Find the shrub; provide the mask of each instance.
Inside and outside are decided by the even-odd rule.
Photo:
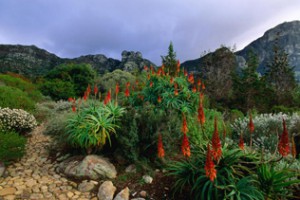
[[[21,136],[17,133],[13,131],[6,131],[0,130],[0,161],[6,162],[10,163],[9,162],[16,160],[20,158],[24,155],[25,151],[26,139],[24,136]]]
[[[19,89],[20,90],[27,94],[29,98],[35,102],[41,101],[43,97],[41,93],[34,84],[31,83],[30,80],[27,79],[17,74],[9,73],[7,74],[0,74],[0,82],[4,83],[4,85]]]
[[[7,107],[13,109],[22,109],[27,111],[33,113],[35,108],[35,102],[29,98],[28,94],[24,92],[17,88],[15,88],[8,86],[0,86],[0,107]]]
[[[253,121],[255,128],[254,132],[252,134],[254,147],[260,149],[264,149],[268,151],[274,152],[277,147],[279,135],[283,132],[282,124],[282,119],[284,118],[286,122],[289,134],[291,135],[300,131],[298,128],[299,126],[300,116],[295,113],[291,115],[281,113],[276,114],[260,114],[253,118]],[[239,118],[231,125],[233,132],[234,139],[238,139],[238,137],[242,132],[246,143],[250,140],[250,135],[248,125],[250,118],[246,117],[244,118]]]
[[[67,129],[66,134],[68,142],[75,147],[83,148],[89,155],[93,151],[101,149],[105,144],[107,139],[111,145],[110,134],[112,133],[116,133],[116,128],[119,128],[118,124],[119,118],[124,114],[124,110],[125,109],[111,102],[107,105],[101,104],[97,105],[93,104],[86,108],[78,109],[78,113],[68,120]]]
[[[0,129],[3,130],[15,131],[22,134],[32,130],[33,129],[37,126],[37,123],[35,117],[27,112],[21,109],[20,109],[0,108]]]

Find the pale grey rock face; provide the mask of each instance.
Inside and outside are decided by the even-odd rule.
[[[114,199],[115,200],[129,200],[129,194],[130,196],[129,189],[127,186],[126,188],[122,190],[118,193]]]
[[[99,188],[97,196],[99,200],[112,200],[115,192],[116,190],[116,188],[111,181],[105,181],[104,184],[103,182]]]
[[[100,156],[94,155],[87,155],[82,161],[78,161],[78,158],[74,157],[68,159],[60,164],[59,167],[60,171],[69,177],[72,177],[80,179],[85,178],[89,178],[95,180],[108,178],[111,179],[116,178],[117,172],[115,166],[109,162],[106,158]]]

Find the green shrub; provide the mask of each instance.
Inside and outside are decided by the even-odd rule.
[[[50,96],[53,100],[57,101],[63,99],[65,100],[69,98],[70,97],[74,97],[75,95],[74,86],[72,82],[68,82],[63,80],[57,79],[52,79],[50,80],[46,80],[40,85],[40,89],[44,95]]]
[[[27,93],[24,92],[17,88],[15,88],[8,86],[0,86],[0,107],[7,107],[13,109],[22,109],[27,111],[33,113],[35,108],[35,102],[32,100],[30,98]]]
[[[93,104],[86,108],[84,107],[78,110],[77,114],[68,120],[66,135],[68,142],[75,147],[78,147],[84,150],[89,154],[97,150],[102,149],[106,142],[108,140],[111,145],[110,134],[115,133],[118,127],[119,118],[124,114],[124,108],[114,104],[115,103],[111,102],[107,105],[101,104],[97,105]]]
[[[0,130],[0,161],[7,162],[9,162],[8,163],[21,158],[25,153],[26,138],[24,136],[20,136],[18,133],[11,131],[4,131]]]
[[[0,106],[0,130],[4,130],[15,131],[22,134],[29,132],[37,126],[37,124],[36,120],[34,116],[25,111],[20,109],[16,109],[2,108]]]
[[[68,124],[68,120],[76,114],[69,112],[60,112],[62,113],[57,113],[50,116],[46,124],[44,134],[54,137],[54,139],[65,142],[65,132],[67,131],[66,127]]]
[[[41,101],[43,97],[41,93],[34,84],[33,85],[30,81],[23,77],[17,74],[10,73],[8,74],[0,74],[0,83],[1,81],[4,85],[19,89],[20,90],[27,94],[29,98],[33,100],[35,102]]]

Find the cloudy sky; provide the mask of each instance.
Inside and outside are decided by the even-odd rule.
[[[204,51],[213,51],[221,45],[235,47],[239,50],[257,38],[262,36],[265,31],[285,21],[300,20],[300,0],[0,0],[0,44],[12,44],[35,45],[61,57],[71,58],[89,54],[101,54],[120,60],[122,50],[140,51],[144,57],[159,65],[161,61],[160,55],[167,55],[168,44],[172,41],[178,58],[182,61],[199,58]]]

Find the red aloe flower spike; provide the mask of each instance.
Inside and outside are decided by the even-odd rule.
[[[192,92],[195,93],[197,92],[197,89],[195,85],[194,85],[192,89]]]
[[[174,95],[177,96],[178,96],[178,84],[176,82],[174,85]]]
[[[72,111],[75,112],[76,112],[76,105],[72,105]]]
[[[130,86],[130,82],[127,82],[126,85],[126,87],[129,87]]]
[[[205,84],[203,82],[202,84],[202,90],[205,90],[206,88]]]
[[[170,79],[170,84],[173,84],[174,82],[174,80],[172,76]]]
[[[111,89],[109,89],[109,90],[106,97],[106,101],[108,104],[111,100]]]
[[[88,92],[86,91],[85,90],[83,98],[85,102],[87,100],[88,96]]]
[[[186,69],[184,69],[184,76],[188,76],[188,73]]]
[[[117,84],[116,82],[115,91],[116,96],[117,96],[120,90],[118,82]]]
[[[197,85],[198,86],[200,87],[201,85],[201,80],[199,79],[198,78]]]
[[[159,95],[157,99],[158,103],[161,103],[162,99]]]
[[[188,82],[192,84],[194,84],[194,77],[192,73],[189,75],[188,76]]]
[[[254,125],[252,118],[252,114],[250,112],[249,121],[249,126],[248,124],[250,133],[253,133],[255,128]]]
[[[292,137],[292,143],[291,152],[294,159],[296,158],[297,154],[295,142],[293,135]]]
[[[98,92],[98,88],[97,85],[94,85],[94,95],[96,96]]]
[[[68,102],[72,102],[73,100],[72,96],[71,98],[70,96],[68,99]]]
[[[283,133],[281,135],[280,140],[278,144],[278,150],[279,152],[283,157],[288,155],[290,151],[289,140],[288,136],[288,132],[286,126],[285,120],[283,118]]]
[[[198,115],[198,120],[202,126],[204,125],[205,121],[205,116],[203,106],[201,99],[199,102]]]
[[[126,97],[129,97],[130,96],[130,92],[128,87],[126,87],[125,94]]]
[[[212,139],[212,155],[215,161],[219,161],[219,160],[222,155],[221,142],[219,136],[217,124],[217,117],[215,117],[214,122],[214,131]]]
[[[214,162],[212,161],[212,157],[209,143],[207,146],[207,152],[205,166],[204,168],[206,173],[206,177],[208,177],[212,183],[217,176],[217,172],[215,168]]]
[[[163,158],[165,156],[165,152],[163,146],[162,136],[160,133],[158,136],[158,142],[157,146],[158,152],[158,156],[159,158]]]
[[[239,144],[238,145],[241,150],[244,150],[244,141],[242,133],[240,135]]]
[[[181,131],[185,134],[188,132],[188,128],[186,118],[184,114],[183,115],[183,120],[182,127]]]
[[[145,64],[144,69],[146,71],[148,71],[148,68]]]
[[[178,59],[177,63],[177,67],[176,72],[179,73],[180,71],[180,61]]]
[[[148,74],[147,77],[148,80],[150,80],[150,74]]]
[[[182,143],[181,149],[184,156],[189,157],[191,156],[190,147],[188,139],[186,134],[184,132]]]
[[[153,86],[153,82],[151,80],[150,85],[151,88]]]

